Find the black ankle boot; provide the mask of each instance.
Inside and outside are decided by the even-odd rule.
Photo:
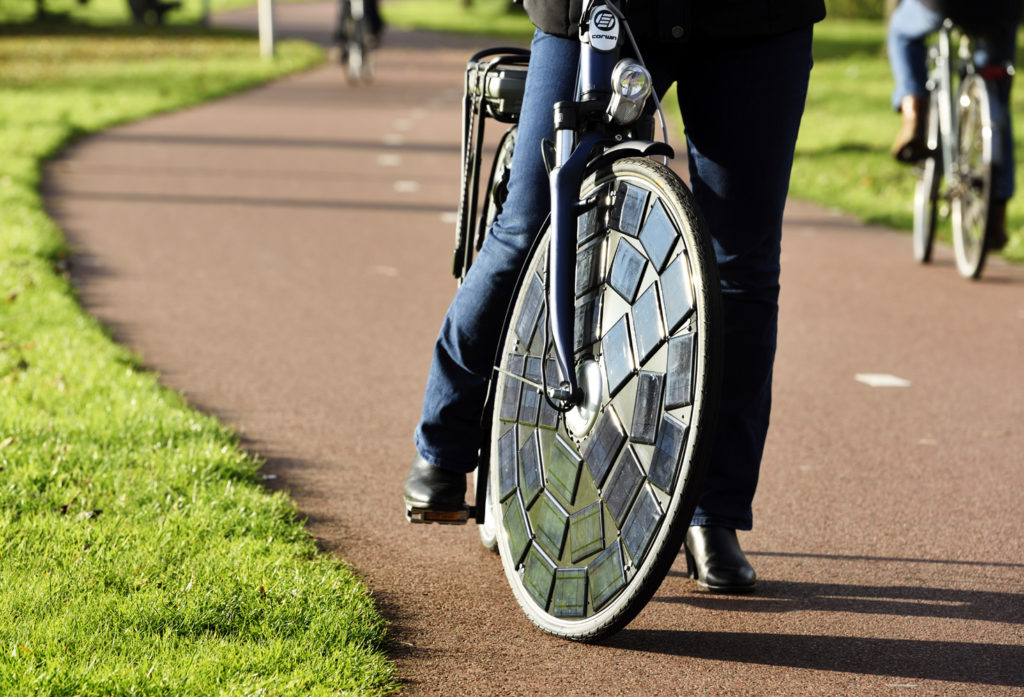
[[[897,161],[908,163],[917,162],[926,158],[929,154],[927,139],[927,121],[929,109],[929,98],[925,96],[905,96],[901,102],[900,109],[902,116],[901,128],[891,148],[891,153]]]
[[[688,576],[697,580],[699,586],[713,592],[738,594],[754,592],[756,585],[756,574],[740,548],[735,530],[721,527],[699,526],[691,526],[687,533],[685,546]]]
[[[995,199],[993,198],[990,205],[989,214],[987,222],[985,242],[987,250],[996,251],[1002,250],[1006,245],[1008,240],[1006,225],[1006,215],[1007,201],[1004,199]]]
[[[432,465],[421,457],[417,457],[412,466],[403,490],[407,519],[414,522],[465,523],[467,519],[468,508],[465,503],[466,487],[466,474],[448,471]]]

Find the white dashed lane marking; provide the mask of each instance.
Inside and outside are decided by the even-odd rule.
[[[854,375],[857,381],[872,387],[910,387],[911,381],[889,374],[863,373]]]

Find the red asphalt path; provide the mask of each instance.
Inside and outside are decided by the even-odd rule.
[[[960,280],[947,247],[928,268],[913,264],[910,237],[793,201],[786,222],[774,415],[755,507],[756,529],[741,538],[763,582],[757,595],[736,598],[703,594],[685,577],[682,557],[654,599],[630,626],[602,646],[575,645],[534,630],[516,606],[496,558],[479,547],[475,529],[406,525],[400,501],[432,343],[455,284],[447,275],[458,187],[461,68],[477,41],[391,31],[386,37],[376,85],[351,89],[333,64],[221,101],[110,130],[73,146],[47,168],[45,200],[74,247],[73,274],[86,307],[190,402],[239,428],[248,448],[266,457],[271,485],[289,489],[323,547],[344,557],[363,575],[392,625],[392,652],[407,694],[988,695],[1024,695],[1024,269],[993,260],[979,283]],[[334,15],[331,5],[284,5],[277,6],[278,32],[326,41]],[[904,386],[873,387],[856,378],[866,373],[897,376]],[[252,24],[251,12],[219,20]]]

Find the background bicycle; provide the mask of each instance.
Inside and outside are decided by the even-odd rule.
[[[950,216],[956,265],[961,275],[974,279],[980,277],[988,249],[1000,245],[993,238],[1005,229],[1005,193],[995,202],[996,181],[1006,156],[1004,145],[1006,112],[1000,105],[997,89],[1014,74],[1012,65],[1001,63],[979,67],[975,62],[976,40],[947,19],[939,31],[937,44],[930,49],[929,96],[927,119],[927,153],[918,165],[914,201],[914,256],[920,263],[930,262],[938,213]]]
[[[368,83],[372,81],[375,73],[375,60],[374,53],[379,44],[383,26],[376,0],[339,0],[339,11],[335,38],[338,43],[340,61],[346,71],[346,77],[350,84]]]

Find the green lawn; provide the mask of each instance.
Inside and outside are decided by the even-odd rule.
[[[49,15],[48,23],[52,25],[75,23],[86,23],[91,26],[123,27],[132,20],[127,0],[43,0],[45,12]],[[28,23],[36,18],[36,0],[0,0],[0,24]],[[166,22],[171,25],[196,24],[204,12],[204,0],[181,0],[181,7],[166,14]],[[256,0],[209,0],[210,12],[254,5]]]
[[[911,203],[914,183],[912,170],[893,161],[887,152],[900,122],[890,109],[889,99],[892,83],[884,50],[884,25],[881,20],[867,21],[830,18],[815,27],[815,63],[792,176],[791,195],[850,213],[866,221],[910,231],[912,223]],[[467,13],[453,0],[411,0],[384,5],[386,20],[398,26],[487,33],[500,37],[529,38],[531,26],[520,12],[506,13],[507,0],[475,0]],[[1024,197],[1016,196],[1008,210],[1011,240],[1003,255],[1018,261],[1024,260]],[[1024,156],[1024,92],[1019,88],[1014,91],[1016,162]],[[678,110],[671,98],[666,106],[673,121],[681,126]],[[940,234],[948,238],[948,221],[940,225]]]
[[[510,10],[508,0],[471,0],[468,8],[464,7],[460,0],[385,0],[380,9],[386,22],[395,27],[511,38],[528,42],[533,32],[533,27],[521,6]]]
[[[43,211],[38,190],[42,163],[73,138],[121,122],[226,94],[322,61],[321,50],[305,43],[281,41],[276,61],[259,61],[255,39],[186,29],[158,30],[93,29],[66,22],[44,27],[0,26],[0,695],[319,695],[388,693],[396,687],[393,669],[383,653],[386,627],[363,586],[344,563],[318,552],[289,499],[260,487],[259,462],[239,449],[237,436],[163,387],[79,307],[65,276],[66,248],[61,233]]]

